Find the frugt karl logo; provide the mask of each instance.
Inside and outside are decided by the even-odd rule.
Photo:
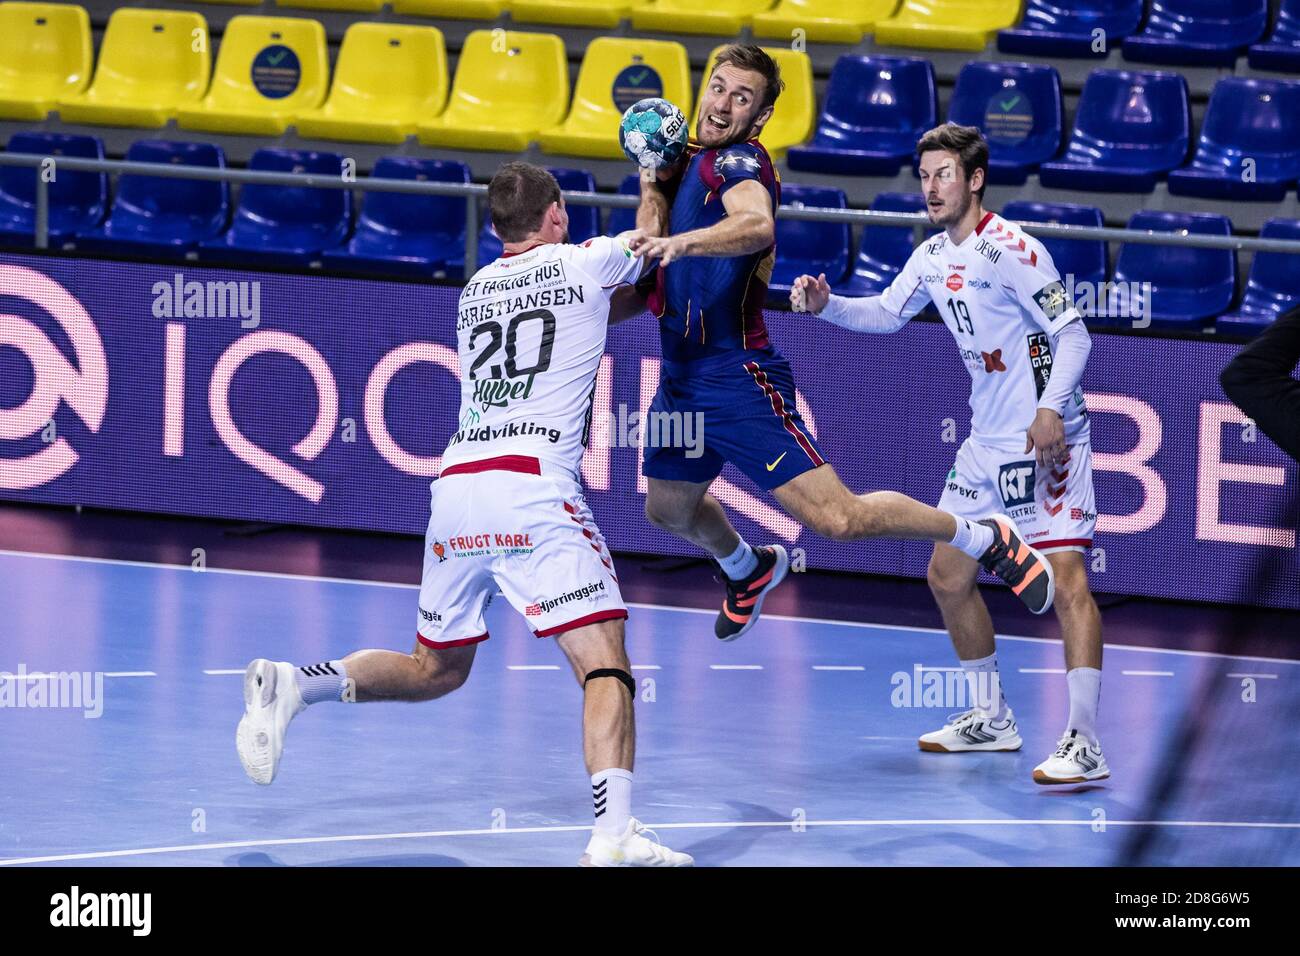
[[[1009,508],[1028,504],[1034,502],[1035,488],[1035,465],[1033,461],[1022,461],[1001,465],[999,472],[998,485],[1005,505]]]
[[[107,409],[109,377],[105,351],[94,322],[79,301],[55,281],[38,272],[20,266],[0,265],[0,296],[28,301],[57,324],[72,347],[72,362],[30,318],[0,311],[0,347],[9,346],[22,354],[33,371],[31,391],[15,405],[0,386],[0,447],[13,440],[30,447],[39,432],[45,447],[24,455],[0,455],[0,488],[27,489],[46,484],[68,471],[80,458],[64,437],[55,437],[54,414],[64,400],[91,432],[99,432]]]

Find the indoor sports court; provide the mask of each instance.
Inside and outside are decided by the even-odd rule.
[[[1271,867],[1300,865],[1300,787],[1293,728],[1300,717],[1300,400],[1293,374],[1300,351],[1300,2],[1288,0],[731,0],[312,0],[3,2],[0,8],[0,739],[10,770],[0,791],[0,867],[557,867],[599,861],[605,780],[628,763],[592,757],[599,707],[633,707],[636,734],[631,833],[709,867]],[[553,480],[552,448],[575,452],[563,503],[586,562],[573,571],[528,529],[436,491],[487,486],[484,468]],[[894,491],[949,517],[957,532],[870,537],[781,491],[824,471],[823,459],[853,495]],[[932,540],[964,554],[996,633],[996,661],[955,651],[954,600],[932,568]],[[430,668],[473,667],[445,697],[418,702],[358,680],[357,648],[386,649]],[[568,424],[539,414],[569,342],[560,292],[526,290],[579,272],[567,295],[612,324],[566,383]],[[996,392],[1018,375],[1030,410],[979,484],[962,471]],[[733,539],[710,555],[655,496],[686,482],[706,487]],[[740,196],[758,196],[772,236],[744,247],[669,242],[740,218]],[[430,600],[432,574],[468,581],[486,553],[494,579],[477,607]],[[1081,593],[1100,609],[1101,666],[1062,633]],[[1065,406],[1043,399],[1068,371],[1065,326],[1088,335]],[[547,193],[497,191],[505,163],[544,168]],[[707,361],[740,356],[735,369],[758,409],[731,402]],[[948,124],[975,130],[983,153],[917,143]],[[1019,588],[1050,571],[1056,612],[1039,614]],[[618,630],[627,663],[569,649]],[[1073,426],[1053,460],[1036,413]],[[538,246],[574,247],[531,275],[520,274]],[[717,389],[706,413],[689,411],[687,381]],[[996,296],[1016,331],[987,339]],[[1082,531],[1035,533],[1037,510]],[[541,202],[541,227],[503,215]],[[299,711],[275,715],[292,679]],[[640,296],[616,319],[617,285]],[[994,513],[1020,522],[1005,547]],[[269,685],[254,661],[287,662]],[[991,672],[1004,702],[979,697]],[[454,517],[481,537],[443,533]]]

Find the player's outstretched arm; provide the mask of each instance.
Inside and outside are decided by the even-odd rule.
[[[791,290],[791,300],[794,311],[809,311],[832,323],[855,331],[873,333],[890,333],[902,328],[914,313],[905,310],[893,311],[886,306],[884,295],[861,298],[851,298],[832,295],[824,273],[815,279],[809,275],[799,276]]]
[[[648,236],[631,247],[637,255],[659,259],[664,266],[676,259],[690,256],[707,257],[728,257],[752,254],[770,247],[776,239],[771,197],[764,186],[756,180],[747,180],[737,184],[723,194],[722,201],[728,215],[714,226],[669,236]],[[643,177],[643,197],[646,188]]]

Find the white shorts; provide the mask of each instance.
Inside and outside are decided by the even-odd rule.
[[[1030,453],[1016,453],[992,448],[968,438],[960,447],[937,507],[974,521],[999,513],[1013,518],[1027,542],[1042,552],[1073,550],[1082,552],[1091,547],[1097,518],[1093,486],[1090,442],[1069,446],[1069,459],[1059,466],[1039,467]]]
[[[483,613],[499,589],[539,637],[551,636],[596,622],[627,617],[611,558],[577,482],[564,477],[499,470],[477,470],[484,462],[459,466],[473,473],[446,474],[432,483],[430,520],[426,536],[417,628],[419,642],[435,649],[479,643],[489,638]]]

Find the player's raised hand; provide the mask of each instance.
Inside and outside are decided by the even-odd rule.
[[[1063,420],[1060,414],[1048,408],[1039,408],[1033,421],[1027,431],[1025,452],[1035,451],[1037,464],[1044,466],[1049,466],[1063,463],[1069,455],[1065,442]]]
[[[797,278],[791,289],[790,295],[793,311],[810,312],[818,314],[823,310],[829,301],[831,290],[824,273],[814,279],[811,275],[803,275]]]

